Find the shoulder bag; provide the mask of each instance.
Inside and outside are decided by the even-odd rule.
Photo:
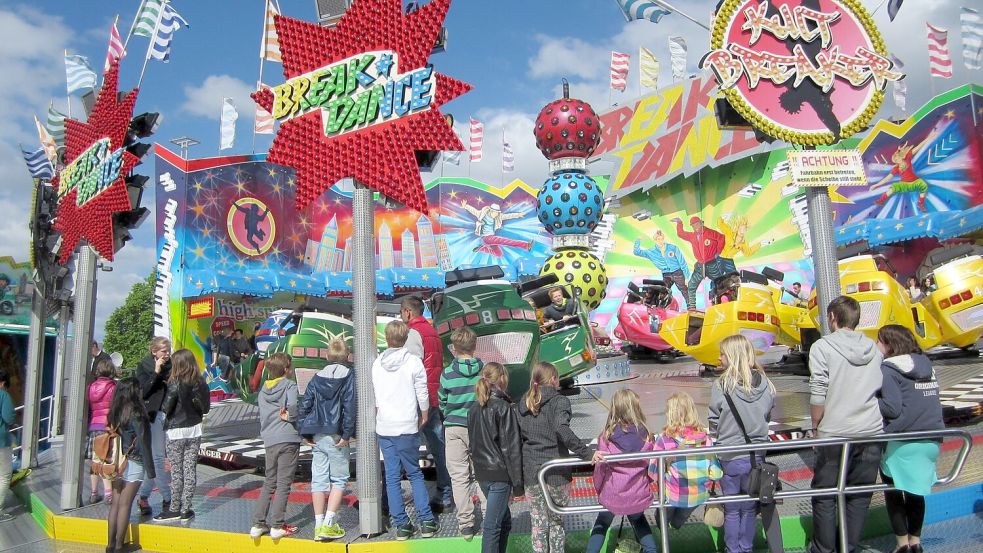
[[[748,483],[748,494],[753,497],[757,497],[760,502],[766,504],[774,502],[774,494],[779,488],[779,467],[773,463],[763,461],[758,463],[754,452],[749,452],[751,468]],[[746,431],[745,426],[733,400],[728,393],[723,394],[748,445],[752,443]]]

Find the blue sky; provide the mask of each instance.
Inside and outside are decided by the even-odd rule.
[[[500,145],[503,132],[516,150],[516,172],[510,175],[536,184],[548,175],[545,161],[534,145],[531,126],[540,107],[558,96],[561,76],[572,82],[572,95],[590,101],[599,112],[608,105],[608,61],[612,48],[633,55],[627,93],[614,92],[612,102],[624,102],[638,96],[637,47],[646,46],[663,60],[660,81],[670,82],[667,36],[681,34],[689,43],[688,70],[693,73],[708,44],[707,32],[678,16],[667,16],[659,26],[646,22],[626,23],[614,0],[454,0],[446,23],[450,38],[447,51],[431,58],[437,70],[475,85],[475,90],[451,102],[444,111],[455,116],[459,133],[466,139],[465,123],[470,115],[485,122],[485,161],[474,166],[446,167],[447,174],[467,174],[494,182],[501,179]],[[49,101],[65,110],[63,50],[88,56],[95,68],[102,68],[110,25],[118,13],[120,33],[127,33],[139,0],[60,1],[42,0],[31,2],[0,0],[0,183],[0,212],[25,215],[0,220],[0,254],[27,259],[27,215],[30,180],[17,149],[18,143],[37,144],[31,114],[43,117]],[[172,138],[188,134],[202,142],[189,153],[193,157],[219,156],[219,117],[223,96],[234,97],[240,112],[235,147],[224,154],[252,152],[253,107],[247,96],[258,76],[260,39],[263,22],[263,0],[172,0],[173,6],[192,26],[176,32],[169,64],[150,60],[136,112],[159,111],[165,118],[154,140],[165,143]],[[884,9],[875,15],[890,50],[907,64],[910,110],[931,98],[923,24],[929,16],[933,24],[949,28],[955,76],[949,83],[936,82],[937,92],[972,80],[983,82],[979,71],[969,72],[961,63],[957,13],[962,2],[942,0],[932,3],[906,2],[896,22],[889,23]],[[100,273],[96,336],[101,336],[104,319],[125,297],[131,284],[151,272],[155,259],[152,217],[118,256],[112,273]],[[125,89],[135,86],[147,45],[146,37],[133,37],[122,67],[121,83]],[[313,21],[314,0],[280,0],[283,14]],[[707,20],[715,0],[676,0],[697,18]],[[274,84],[283,81],[280,64],[266,63],[263,81]],[[272,140],[260,135],[256,151],[265,151]],[[151,156],[138,170],[150,175],[153,165]],[[889,99],[881,115],[898,114]],[[144,195],[144,204],[152,207],[152,192]],[[863,0],[870,9],[881,1]]]

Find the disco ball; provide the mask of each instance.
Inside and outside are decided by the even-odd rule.
[[[578,292],[582,301],[589,310],[595,309],[606,296],[606,286],[608,282],[604,265],[597,257],[585,250],[572,248],[559,251],[554,255],[546,259],[540,272],[541,276],[552,274],[557,276],[560,284],[569,286]]]
[[[603,200],[601,192],[595,181],[585,174],[574,172],[564,172],[556,175],[546,180],[537,195],[538,205],[538,217],[548,232],[555,235],[588,234],[593,231],[599,222],[602,214]]]

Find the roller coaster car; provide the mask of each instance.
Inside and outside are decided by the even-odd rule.
[[[650,354],[660,361],[669,360],[675,357],[675,350],[659,333],[663,321],[677,316],[679,310],[678,303],[672,295],[669,287],[665,281],[644,279],[641,287],[629,282],[625,297],[617,312],[618,324],[614,331],[616,337],[625,342],[622,346],[623,351],[634,358]]]
[[[776,306],[766,277],[757,273],[743,271],[723,276],[715,280],[717,293],[705,313],[692,312],[684,313],[664,321],[659,333],[668,343],[683,353],[691,356],[704,365],[716,366],[719,362],[719,342],[730,335],[740,334],[749,338],[757,351],[763,352],[771,346],[780,332]]]
[[[798,349],[807,354],[812,343],[819,339],[820,335],[816,326],[806,308],[783,303],[782,300],[786,293],[786,289],[782,285],[785,273],[769,267],[765,267],[761,274],[768,279],[771,293],[779,321],[779,333],[774,341],[793,349]]]
[[[444,361],[449,363],[453,357],[450,345],[450,332],[466,325],[477,334],[476,356],[486,362],[494,361],[504,364],[509,371],[510,393],[517,398],[527,390],[532,362],[536,360],[548,361],[558,368],[561,386],[571,385],[575,376],[593,367],[595,362],[595,349],[586,309],[577,297],[571,297],[568,287],[563,287],[565,297],[574,302],[574,312],[566,326],[554,324],[542,335],[536,310],[549,305],[548,290],[557,280],[554,274],[515,285],[503,279],[504,274],[498,266],[450,271],[446,276],[446,288],[432,298],[433,321],[444,346]]]
[[[921,304],[939,324],[943,342],[963,349],[975,344],[983,334],[983,257],[976,255],[974,247],[969,244],[963,244],[952,248],[930,254],[926,264],[934,268],[932,272],[937,289],[921,300]]]
[[[861,331],[875,341],[878,329],[889,324],[898,324],[914,330],[919,347],[926,350],[942,343],[943,339],[938,321],[922,303],[912,303],[906,288],[892,276],[895,272],[894,267],[881,255],[856,255],[839,261],[841,293],[858,301],[861,309],[860,321],[856,330]],[[810,295],[808,306],[810,316],[817,327],[820,319],[815,288]]]

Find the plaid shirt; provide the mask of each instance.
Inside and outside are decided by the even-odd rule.
[[[685,458],[665,458],[668,465],[666,477],[666,496],[670,506],[687,508],[699,506],[707,500],[712,483],[720,479],[723,474],[718,460],[713,456],[692,456]],[[688,428],[682,436],[676,437],[661,434],[655,439],[654,450],[670,450],[712,446],[712,440],[703,432]],[[649,470],[654,481],[658,483],[658,462],[651,462]]]

